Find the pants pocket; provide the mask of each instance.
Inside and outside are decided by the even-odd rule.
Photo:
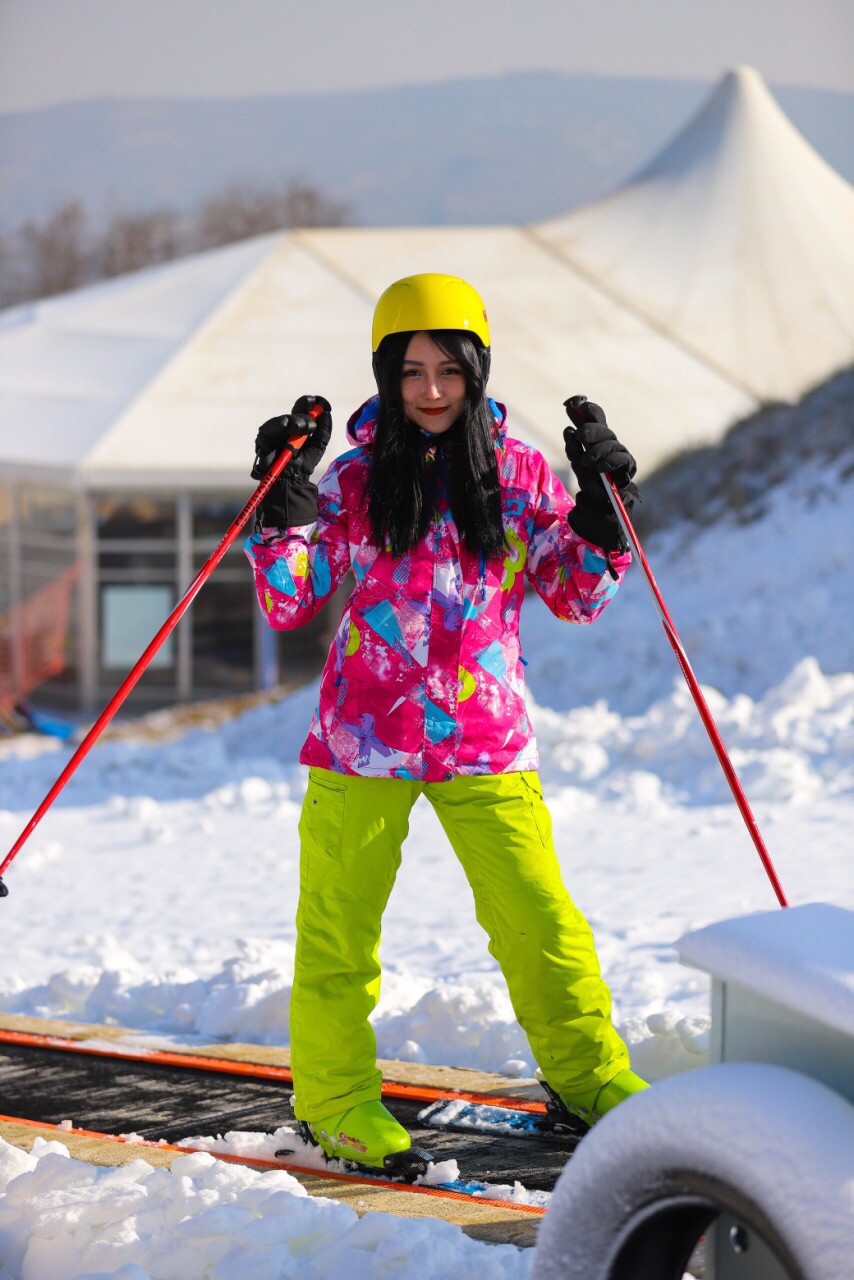
[[[333,774],[328,778],[313,768],[310,772],[308,785],[300,817],[299,828],[304,865],[306,870],[318,861],[340,863],[342,855],[345,812],[346,786],[332,781]]]
[[[550,849],[553,844],[553,835],[551,819],[543,797],[542,789],[538,776],[535,772],[521,772],[516,775],[530,803],[532,815],[536,829],[543,846]]]

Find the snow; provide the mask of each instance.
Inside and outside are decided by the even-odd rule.
[[[306,777],[296,761],[317,692],[312,686],[208,730],[111,740],[95,748],[7,874],[0,1009],[135,1027],[151,1042],[233,1040],[286,1045],[298,876],[297,820]],[[708,1060],[709,984],[705,974],[679,966],[673,940],[725,918],[773,912],[774,896],[694,711],[638,572],[633,573],[596,627],[570,629],[530,599],[522,629],[544,782],[565,880],[593,927],[602,964],[635,1068],[653,1081],[691,1070]],[[723,522],[708,530],[677,528],[650,539],[646,552],[743,781],[783,885],[793,905],[821,902],[854,909],[849,840],[854,818],[854,665],[848,620],[854,613],[854,579],[845,553],[854,494],[852,480],[831,487],[806,466],[769,500],[767,516],[748,525]],[[261,1174],[194,1156],[185,1171],[96,1171],[58,1154],[53,1144],[30,1157],[0,1147],[0,1170],[9,1186],[0,1206],[0,1276],[52,1280],[102,1273],[130,1280],[276,1274],[270,1259],[278,1247],[286,1276],[295,1249],[302,1249],[299,1276],[527,1275],[528,1254],[476,1243],[444,1224],[355,1218],[345,1206],[302,1198],[283,1173]],[[384,992],[374,1020],[380,1056],[532,1075],[535,1065],[474,915],[470,891],[429,806],[420,800],[384,924]],[[27,735],[0,743],[0,845],[10,846],[66,760],[68,747]],[[199,1144],[273,1142],[277,1135],[195,1135]]]
[[[295,1164],[302,1167],[347,1172],[346,1166],[340,1161],[326,1161],[317,1147],[304,1141],[295,1129],[283,1125],[272,1134],[267,1134],[238,1131],[217,1136],[189,1135],[181,1138],[177,1145],[203,1151],[260,1160],[274,1160],[278,1151],[287,1150],[291,1153]],[[543,1207],[548,1204],[550,1197],[548,1193],[536,1190],[530,1191],[517,1181],[513,1184],[479,1184],[479,1188],[471,1191],[475,1197]],[[419,1185],[463,1190],[474,1185],[460,1183],[460,1171],[456,1159],[430,1163],[426,1174],[419,1176],[416,1181]],[[126,1142],[133,1136],[125,1135]]]
[[[790,1009],[854,1038],[854,912],[825,903],[814,903],[790,909],[784,914],[777,912],[718,922],[680,939],[676,945],[682,960],[710,973],[749,988]]]
[[[285,1170],[261,1172],[222,1163],[203,1151],[177,1159],[170,1168],[154,1168],[140,1159],[116,1168],[98,1168],[70,1158],[61,1143],[37,1138],[31,1155],[0,1141],[0,1257],[3,1277],[22,1276],[29,1280],[93,1280],[110,1275],[118,1280],[281,1280],[286,1277],[315,1280],[334,1275],[360,1280],[417,1274],[427,1280],[478,1274],[486,1280],[523,1280],[531,1260],[512,1246],[487,1246],[469,1239],[451,1224],[430,1219],[404,1220],[373,1212],[360,1219],[345,1203],[310,1196]]]
[[[791,481],[766,494],[762,519],[750,522],[723,521],[702,529],[680,523],[651,539],[644,549],[700,683],[721,692],[731,704],[730,723],[720,722],[727,744],[733,731],[765,753],[771,749],[794,751],[799,768],[813,769],[826,757],[829,766],[851,764],[850,701],[833,710],[834,699],[823,678],[848,673],[847,680],[836,687],[839,697],[851,697],[854,645],[848,620],[854,615],[854,578],[850,564],[850,526],[854,489],[850,476],[843,484],[821,463],[804,464]],[[543,610],[523,612],[522,628],[529,660],[528,681],[538,701],[559,712],[603,700],[621,716],[647,714],[652,704],[685,687],[640,573],[630,572],[619,593],[619,605],[606,610],[596,625],[567,636],[565,628]],[[692,764],[687,762],[682,778],[695,802]],[[760,711],[754,706],[776,686],[782,686]],[[792,782],[787,798],[805,798]],[[718,719],[720,702],[713,698],[712,709]]]

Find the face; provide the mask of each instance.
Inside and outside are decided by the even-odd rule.
[[[465,378],[460,364],[451,358],[435,344],[427,332],[415,333],[408,345],[403,364],[401,391],[405,413],[410,421],[431,434],[439,435],[447,431],[460,416],[465,406],[466,392]]]

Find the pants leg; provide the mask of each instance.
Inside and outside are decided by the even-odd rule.
[[[382,1075],[376,1066],[376,1040],[368,1019],[379,998],[381,970],[378,955],[382,916],[400,864],[400,849],[408,830],[409,812],[422,787],[404,780],[351,777],[312,767],[300,821],[301,851],[295,970],[290,1013],[292,1067],[298,1117],[315,1121],[365,1101],[380,1099]]]
[[[512,773],[493,776],[461,776],[448,783],[428,784],[424,788],[465,871],[474,894],[477,919],[489,936],[489,949],[505,975],[515,1013],[527,1036],[535,1058],[552,1087],[568,1095],[597,1088],[629,1065],[628,1050],[612,1025],[610,991],[602,978],[590,928],[563,885],[553,843],[551,823],[536,773]]]

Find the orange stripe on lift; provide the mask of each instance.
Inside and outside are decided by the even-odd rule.
[[[241,1165],[280,1170],[316,1177],[407,1193],[418,1194],[525,1212],[541,1216],[546,1212],[544,1207],[493,1199],[444,1189],[440,1187],[418,1186],[401,1182],[352,1174],[253,1157],[247,1157],[138,1138],[128,1141],[119,1136],[76,1128],[69,1128],[49,1123],[0,1114],[0,1122],[53,1131],[59,1135],[66,1134],[122,1144],[190,1154],[208,1154],[219,1160]]]
[[[286,1084],[294,1084],[289,1068],[158,1050],[131,1052],[117,1048],[94,1047],[69,1038],[0,1029],[0,1042],[60,1050],[68,1052],[227,1074],[259,1079],[276,1080]],[[516,1111],[541,1115],[546,1113],[546,1104],[536,1101],[387,1081],[383,1081],[382,1096],[428,1103],[444,1100],[461,1100],[476,1104],[508,1108]]]

